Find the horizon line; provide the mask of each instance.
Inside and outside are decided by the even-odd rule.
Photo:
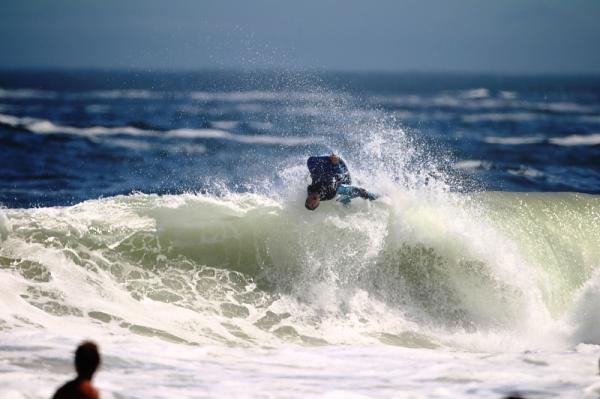
[[[82,67],[60,66],[34,66],[6,67],[0,66],[0,73],[5,74],[34,73],[121,73],[156,74],[229,73],[241,73],[245,74],[260,73],[291,74],[329,74],[352,75],[366,75],[370,74],[385,75],[461,76],[484,77],[501,77],[516,78],[520,77],[535,78],[600,78],[600,71],[561,72],[551,71],[541,71],[537,72],[529,71],[496,71],[492,70],[480,71],[473,70],[437,69],[349,69],[327,68],[293,68],[271,67],[255,67],[251,68],[239,67],[222,68],[214,67],[184,68],[111,67]]]

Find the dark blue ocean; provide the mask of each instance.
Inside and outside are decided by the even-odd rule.
[[[154,193],[204,192],[212,190],[276,192],[285,181],[280,175],[291,166],[304,164],[306,156],[336,151],[357,167],[357,149],[369,142],[376,129],[398,130],[411,141],[411,167],[418,170],[424,163],[448,178],[450,191],[570,191],[600,194],[600,77],[487,76],[424,74],[256,72],[193,72],[181,73],[89,71],[53,71],[49,72],[0,72],[0,205],[11,208],[75,204],[83,200],[135,192]],[[395,170],[393,178],[402,181],[402,171]],[[361,157],[363,170],[370,161]]]

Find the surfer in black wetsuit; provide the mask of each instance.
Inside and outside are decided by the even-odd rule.
[[[377,196],[360,187],[352,186],[351,178],[345,162],[334,153],[329,156],[309,157],[307,161],[307,166],[311,175],[312,182],[307,188],[307,195],[305,207],[310,210],[315,210],[319,205],[321,200],[330,200],[339,195],[338,200],[347,206],[353,198],[359,197],[370,200],[375,200]]]

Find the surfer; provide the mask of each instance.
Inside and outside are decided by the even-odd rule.
[[[58,389],[52,399],[99,399],[98,391],[93,386],[91,380],[100,363],[100,357],[96,343],[87,341],[78,346],[75,355],[75,368],[78,376],[75,379],[68,382]]]
[[[310,210],[315,210],[319,205],[321,200],[330,200],[339,195],[338,200],[347,206],[353,198],[359,197],[370,200],[375,200],[377,196],[360,187],[352,186],[351,178],[347,167],[344,161],[335,154],[328,155],[330,156],[309,157],[307,161],[307,166],[311,175],[312,182],[307,188],[307,197],[305,203],[305,207]]]

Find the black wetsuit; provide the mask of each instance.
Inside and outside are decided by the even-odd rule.
[[[359,187],[351,186],[352,182],[348,169],[344,161],[340,158],[337,164],[332,163],[330,156],[322,156],[318,157],[309,157],[307,161],[307,166],[311,175],[312,184],[307,187],[308,194],[318,193],[321,200],[332,200],[338,193],[341,197],[340,201],[346,204],[348,204],[352,198],[361,197],[367,199],[374,200],[377,196]]]

